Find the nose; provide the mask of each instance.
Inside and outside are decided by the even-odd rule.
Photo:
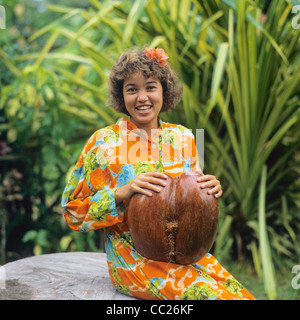
[[[147,92],[141,91],[138,96],[137,99],[138,102],[144,102],[148,100],[148,97],[146,93]]]

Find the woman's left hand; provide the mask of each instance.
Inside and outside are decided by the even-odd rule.
[[[218,181],[215,176],[210,174],[204,175],[201,170],[196,170],[195,172],[200,174],[201,175],[197,180],[200,184],[200,188],[204,189],[205,188],[210,188],[210,191],[209,189],[208,194],[213,194],[215,198],[219,198],[223,193],[219,179]]]

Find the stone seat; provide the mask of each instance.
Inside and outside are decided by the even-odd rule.
[[[48,254],[21,259],[4,265],[0,269],[0,300],[136,300],[135,298],[119,293],[112,284],[109,276],[107,262],[105,253],[77,252],[70,252],[68,253],[62,253]]]

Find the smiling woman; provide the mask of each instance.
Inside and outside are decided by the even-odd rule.
[[[252,295],[218,263],[214,257],[205,251],[203,258],[191,265],[164,262],[147,258],[140,253],[135,246],[130,230],[129,205],[133,195],[137,193],[150,197],[149,202],[151,206],[158,206],[158,217],[164,217],[164,209],[154,203],[155,193],[161,194],[168,188],[166,182],[169,176],[175,178],[186,172],[195,172],[197,177],[195,188],[203,189],[208,188],[206,192],[218,199],[222,194],[222,187],[214,175],[204,175],[200,169],[194,136],[190,130],[181,125],[168,123],[161,120],[159,114],[175,106],[181,97],[182,89],[177,76],[166,61],[167,56],[161,48],[142,51],[132,51],[124,53],[113,68],[109,77],[110,103],[116,109],[129,115],[130,119],[123,117],[115,124],[96,131],[86,143],[64,192],[62,203],[64,211],[64,217],[70,228],[76,231],[87,231],[104,228],[105,232],[105,248],[110,276],[113,284],[120,292],[132,296],[145,299],[253,299]],[[138,223],[145,219],[147,227],[153,219],[153,215],[149,215],[139,206]],[[194,238],[188,225],[183,231],[183,238]],[[181,208],[178,213],[184,220],[186,216]],[[189,196],[184,198],[189,202]],[[125,156],[129,161],[124,162]],[[154,243],[150,239],[150,246]],[[201,220],[198,215],[195,219]],[[180,256],[182,251],[178,249]]]

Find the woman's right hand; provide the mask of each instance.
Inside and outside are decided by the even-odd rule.
[[[124,186],[117,189],[115,193],[115,200],[117,204],[124,200],[130,199],[134,193],[140,193],[152,197],[152,191],[157,192],[161,192],[161,187],[165,187],[166,183],[167,175],[157,172],[148,172],[146,173],[142,173],[137,176],[131,182]]]

